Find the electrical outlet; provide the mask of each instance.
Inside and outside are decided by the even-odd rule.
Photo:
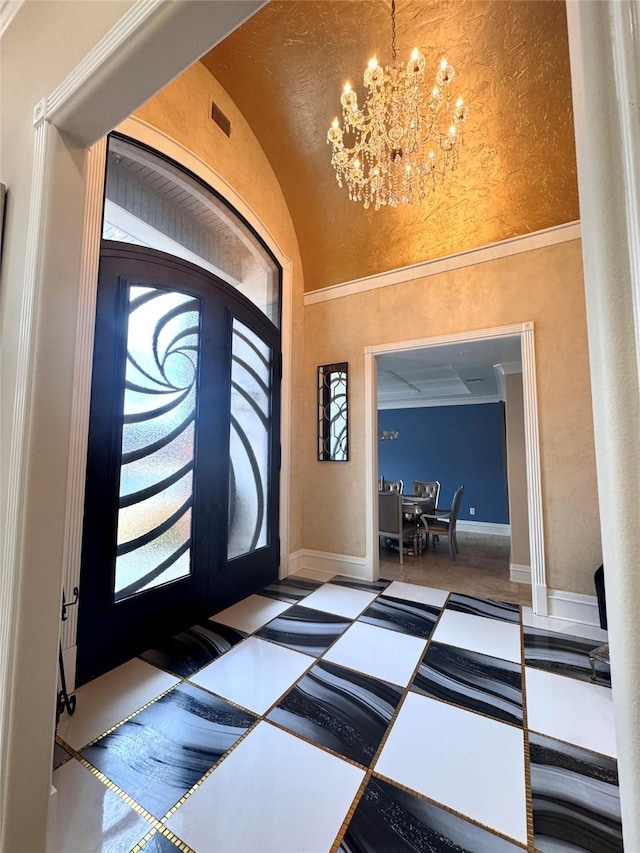
[[[476,510],[475,507],[470,507],[469,512],[470,515],[473,516],[476,514]]]

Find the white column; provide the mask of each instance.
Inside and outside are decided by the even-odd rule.
[[[638,557],[638,526],[640,502],[640,379],[638,343],[640,336],[640,222],[639,213],[640,137],[638,83],[640,79],[639,2],[580,2],[571,0],[567,3],[583,247],[584,272],[592,384],[595,439],[615,715],[624,843],[626,851],[640,850],[640,672],[640,571]]]

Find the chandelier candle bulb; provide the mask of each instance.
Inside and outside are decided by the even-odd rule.
[[[428,190],[433,191],[458,164],[459,151],[463,138],[463,126],[470,113],[460,96],[453,104],[449,88],[456,75],[455,70],[443,56],[436,74],[435,86],[430,90],[424,88],[426,58],[415,46],[405,67],[396,61],[395,27],[395,0],[391,0],[392,65],[381,67],[376,56],[372,56],[364,73],[365,96],[363,109],[358,108],[357,94],[347,81],[340,99],[343,111],[343,126],[336,118],[327,134],[327,142],[333,146],[331,160],[339,187],[345,184],[350,199],[362,203],[366,209],[373,204],[376,210],[385,205],[395,207],[401,203],[422,203]]]

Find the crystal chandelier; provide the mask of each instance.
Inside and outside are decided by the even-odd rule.
[[[392,65],[382,68],[374,55],[364,73],[364,83],[368,91],[363,109],[359,109],[356,93],[347,82],[341,97],[344,127],[335,118],[326,138],[333,147],[331,161],[340,187],[346,184],[350,199],[364,204],[365,209],[374,204],[376,211],[383,205],[396,206],[401,203],[422,202],[428,190],[434,190],[447,173],[456,168],[468,110],[461,97],[452,105],[450,86],[455,77],[455,69],[443,57],[435,77],[435,84],[428,96],[423,93],[426,60],[423,54],[415,47],[405,68],[396,61],[395,0],[391,1]]]

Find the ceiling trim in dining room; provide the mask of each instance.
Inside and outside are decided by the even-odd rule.
[[[482,247],[466,251],[346,282],[304,294],[304,305],[307,306],[361,293],[396,284],[403,283],[486,262],[562,243],[580,239],[581,235],[580,223],[576,221],[501,241]]]

